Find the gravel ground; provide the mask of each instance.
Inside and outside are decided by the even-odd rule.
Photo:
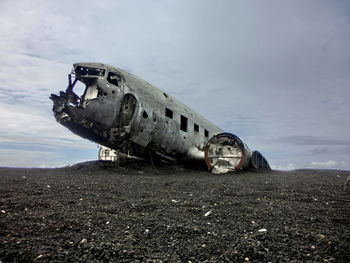
[[[287,172],[270,171],[266,172],[245,172],[223,175],[214,175],[202,170],[173,166],[155,168],[147,164],[128,161],[117,166],[109,163],[89,162],[59,169],[28,169],[0,168],[0,262],[195,262],[350,262],[350,190],[345,187],[345,181],[350,175],[350,171],[320,170],[299,170]]]

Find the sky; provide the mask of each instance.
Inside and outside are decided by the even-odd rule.
[[[23,167],[58,167],[83,161],[97,159],[97,145],[75,135],[54,120],[50,95],[67,88],[67,75],[75,62],[101,62],[121,68],[142,78],[186,104],[225,131],[236,134],[253,150],[259,150],[266,158],[273,169],[284,170],[310,168],[350,170],[350,2],[346,0],[263,0],[215,0],[102,0],[96,1],[0,0],[0,166]]]

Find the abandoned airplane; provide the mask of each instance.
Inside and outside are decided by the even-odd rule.
[[[77,135],[92,141],[113,150],[116,155],[111,158],[104,156],[103,160],[114,160],[120,154],[142,158],[151,161],[156,158],[169,162],[176,162],[197,160],[207,164],[208,169],[214,173],[223,173],[240,170],[249,167],[257,169],[270,169],[269,165],[265,158],[257,151],[251,151],[239,137],[230,133],[225,133],[219,128],[179,101],[145,81],[125,71],[105,64],[95,63],[76,63],[68,76],[69,84],[65,92],[61,91],[59,95],[51,94],[50,98],[53,102],[53,110],[56,120]],[[79,84],[83,88],[81,96],[77,96]]]

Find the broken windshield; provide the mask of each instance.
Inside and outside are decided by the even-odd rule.
[[[105,69],[95,68],[80,66],[76,66],[74,70],[73,68],[73,73],[76,75],[88,77],[104,77],[105,73]]]

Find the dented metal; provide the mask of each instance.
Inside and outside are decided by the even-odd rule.
[[[214,173],[224,173],[241,170],[245,168],[252,167],[256,169],[270,169],[269,165],[265,158],[257,151],[252,152],[244,142],[237,136],[233,134],[229,133],[221,133],[212,137],[208,142],[205,148],[205,161],[209,169]]]
[[[205,149],[205,160],[208,167],[214,173],[224,173],[237,170],[240,170],[249,166],[252,153],[245,143],[242,142],[240,138],[235,135],[228,133],[221,133],[214,136],[209,140]]]
[[[114,162],[118,160],[118,155],[117,151],[114,150],[104,146],[100,146],[99,148],[98,155],[98,160],[103,161],[107,161]]]
[[[216,171],[220,171],[218,163],[225,165],[223,161],[217,162],[213,166],[208,158],[220,160],[220,156],[216,157],[209,152],[214,146],[215,139],[211,139],[211,143],[207,144],[210,138],[214,138],[223,131],[183,104],[147,82],[123,70],[100,63],[76,63],[68,77],[68,86],[65,92],[61,91],[59,95],[51,94],[54,115],[57,121],[79,136],[95,142],[116,152],[151,160],[157,158],[168,161],[178,161],[199,160],[208,164],[208,168]],[[230,165],[230,169],[221,169],[226,171],[237,170],[249,166],[253,155],[250,151],[244,152],[247,164],[239,165],[232,160],[225,163]],[[77,83],[85,85],[83,94],[77,94],[75,87]],[[255,159],[257,163],[262,162],[259,154]]]

